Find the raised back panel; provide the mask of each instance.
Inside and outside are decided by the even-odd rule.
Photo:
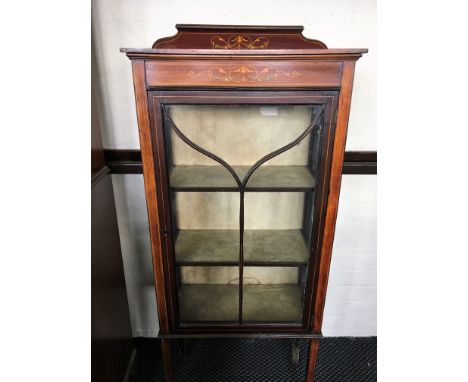
[[[153,44],[152,48],[169,49],[219,49],[223,50],[250,49],[256,50],[267,49],[327,49],[326,45],[320,41],[306,38],[302,34],[303,26],[230,26],[208,25],[198,25],[178,24],[176,27],[178,31],[176,35],[159,39]]]

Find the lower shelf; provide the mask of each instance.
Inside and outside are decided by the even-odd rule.
[[[301,320],[302,306],[302,290],[296,285],[244,285],[243,302],[243,322],[298,322]]]
[[[280,323],[297,322],[301,321],[302,307],[302,289],[296,285],[245,285],[243,289],[243,323],[265,323],[276,322]],[[179,291],[179,309],[181,322],[238,322],[239,290],[238,285],[227,285],[211,284],[209,285],[182,285]]]
[[[179,313],[181,322],[237,322],[239,317],[238,309],[239,307],[239,289],[238,285],[228,285],[210,284],[198,285],[191,284],[187,285],[182,285],[179,291]]]

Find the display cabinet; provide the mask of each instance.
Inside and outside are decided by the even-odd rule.
[[[173,379],[169,341],[173,339],[209,337],[261,337],[306,338],[310,340],[306,381],[312,381],[318,349],[331,256],[355,63],[367,49],[328,49],[322,42],[305,38],[300,27],[177,25],[177,35],[156,41],[151,49],[122,49],[132,61],[133,74],[149,221],[159,320],[167,382]],[[297,348],[293,347],[293,359],[297,359]]]

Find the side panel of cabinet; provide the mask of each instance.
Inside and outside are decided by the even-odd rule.
[[[343,160],[346,142],[348,123],[350,111],[355,65],[355,61],[346,61],[343,66],[342,85],[339,97],[337,114],[336,119],[336,131],[332,154],[332,159],[327,202],[327,210],[324,225],[324,231],[321,240],[323,242],[320,249],[319,264],[317,264],[317,276],[315,279],[314,296],[312,303],[314,311],[314,315],[310,329],[313,331],[321,331],[329,275],[334,237],[342,175]]]
[[[146,200],[150,233],[151,247],[153,262],[153,270],[155,282],[160,334],[168,334],[170,330],[168,313],[171,309],[170,302],[166,295],[165,289],[167,274],[162,256],[163,239],[161,236],[161,224],[159,214],[160,207],[157,200],[157,188],[155,174],[156,159],[155,154],[157,151],[154,147],[154,138],[151,130],[145,76],[145,64],[143,60],[134,60],[132,63],[134,88],[141,149],[145,188]]]

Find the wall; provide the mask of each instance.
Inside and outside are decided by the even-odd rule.
[[[120,47],[149,47],[157,38],[175,34],[175,23],[304,25],[306,36],[324,41],[330,48],[349,47],[364,47],[370,50],[357,64],[347,146],[347,150],[376,150],[376,3],[372,0],[275,1],[239,1],[228,3],[205,1],[192,2],[175,0],[171,1],[92,0],[92,25],[97,69],[93,75],[98,96],[104,148],[137,149],[139,145],[130,62],[119,50]],[[376,176],[347,175],[343,177],[343,182],[329,286],[323,328],[324,335],[340,335],[357,336],[376,335]],[[153,336],[157,334],[157,316],[152,277],[147,221],[142,175],[114,175],[113,177],[133,332],[133,336]]]

